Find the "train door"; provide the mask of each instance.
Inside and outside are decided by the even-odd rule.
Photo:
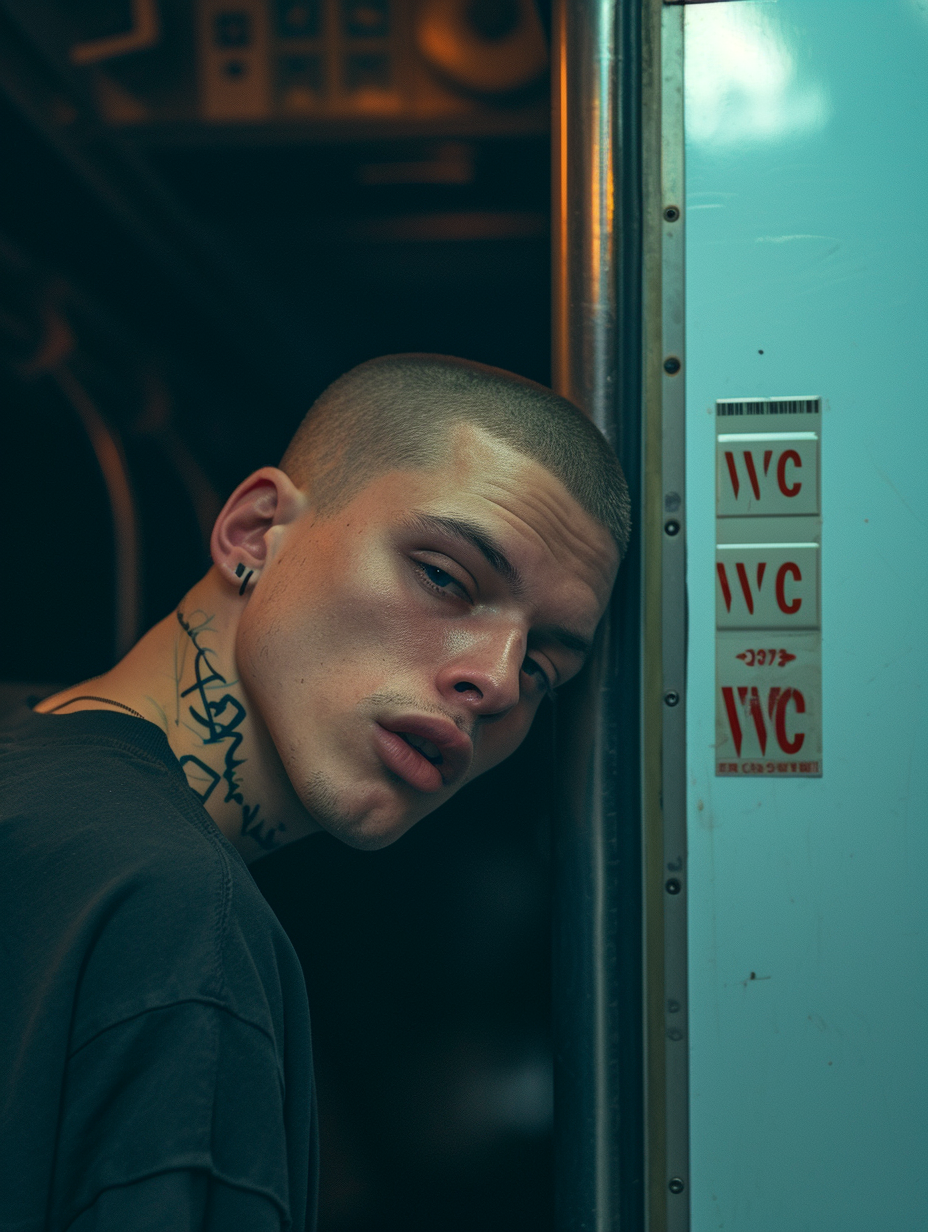
[[[928,1075],[924,1049],[928,924],[920,876],[926,860],[925,594],[928,581],[926,375],[921,359],[928,336],[928,235],[923,208],[928,168],[928,10],[913,1],[835,6],[825,0],[669,5],[664,11],[666,174],[677,178],[679,221],[664,221],[683,260],[666,267],[665,308],[686,299],[679,373],[664,376],[680,406],[686,441],[686,786],[688,1007],[671,991],[665,1004],[667,1049],[689,1049],[689,1156],[667,1178],[667,1227],[710,1230],[925,1228],[928,1202],[918,1177],[928,1150]],[[686,1116],[679,1091],[673,1112]]]
[[[924,1055],[928,920],[920,880],[926,861],[925,595],[928,570],[924,351],[928,325],[928,245],[923,204],[928,170],[928,12],[921,0],[837,6],[824,0],[735,0],[599,5],[563,0],[555,21],[555,378],[613,438],[629,474],[638,530],[583,705],[561,717],[561,807],[555,971],[558,1228],[854,1232],[885,1227],[916,1232],[928,1219],[922,1172],[928,1141],[928,1075]]]

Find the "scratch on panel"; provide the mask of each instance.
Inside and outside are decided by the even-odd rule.
[[[880,478],[892,491],[904,507],[920,525],[925,525],[924,519],[918,516],[901,494],[886,474],[878,467],[873,467]]]

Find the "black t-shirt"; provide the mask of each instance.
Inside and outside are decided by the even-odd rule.
[[[5,1232],[300,1232],[314,1225],[316,1166],[315,1110],[306,990],[295,952],[243,862],[203,809],[159,728],[143,720],[104,711],[43,716],[24,709],[0,725],[0,1228]]]

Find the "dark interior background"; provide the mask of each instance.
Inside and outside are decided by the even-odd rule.
[[[34,693],[105,671],[119,651],[113,518],[87,426],[101,425],[126,461],[139,522],[138,632],[164,616],[207,565],[205,537],[222,499],[249,470],[276,462],[301,415],[330,380],[360,360],[397,350],[454,353],[549,381],[549,152],[547,80],[542,57],[518,74],[520,46],[545,37],[546,15],[527,0],[461,0],[445,33],[463,55],[512,39],[511,72],[489,87],[428,59],[415,42],[423,23],[446,11],[427,0],[327,0],[322,4],[161,0],[154,39],[128,50],[117,40],[133,27],[129,0],[1,0],[0,13],[0,396],[7,563],[0,679]],[[304,841],[252,867],[303,960],[311,999],[322,1126],[322,1232],[441,1232],[445,1229],[543,1229],[551,1225],[548,842],[551,716],[545,713],[520,754],[382,853],[360,854],[322,836]],[[232,85],[255,70],[252,54],[264,56],[271,85],[246,116],[210,114],[204,72],[224,71]]]

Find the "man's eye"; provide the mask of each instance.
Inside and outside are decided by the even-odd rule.
[[[464,586],[459,580],[442,568],[423,561],[413,561],[415,567],[427,588],[435,592],[446,594],[457,598],[470,599]]]
[[[455,579],[445,571],[435,566],[423,563],[422,567],[426,575],[433,584],[442,588],[446,588],[455,583]]]
[[[528,657],[523,661],[523,670],[528,674],[533,676],[540,687],[547,693],[553,693],[553,688],[550,680],[546,672],[538,662]]]

